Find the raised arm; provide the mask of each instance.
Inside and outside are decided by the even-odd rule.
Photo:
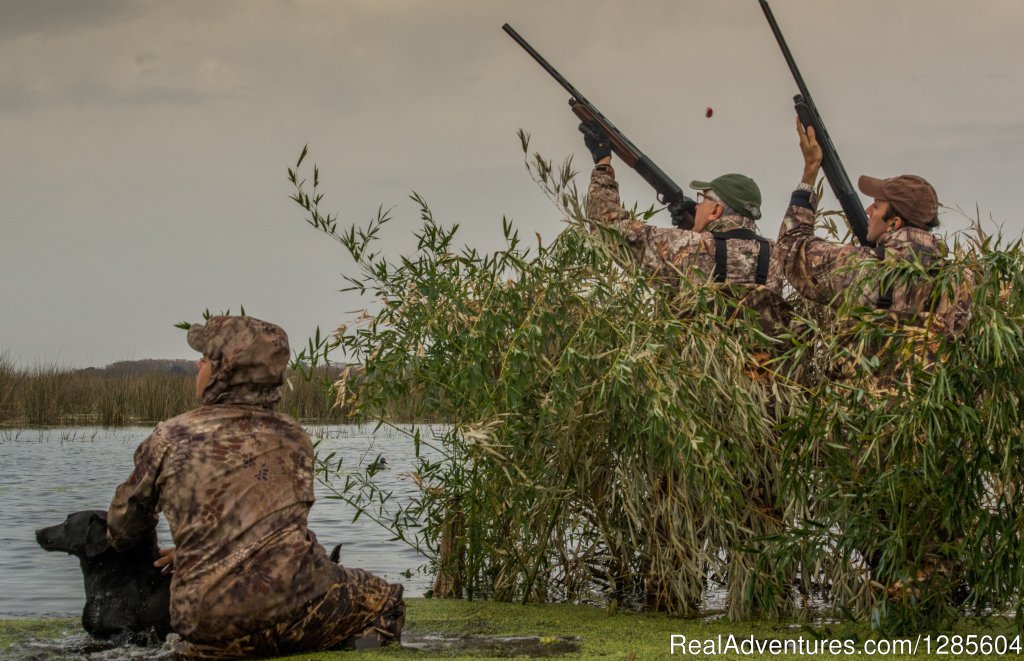
[[[817,200],[813,193],[822,158],[822,150],[816,139],[813,127],[805,128],[797,118],[797,128],[804,165],[801,183],[793,193],[781,227],[776,246],[777,256],[785,277],[802,296],[823,304],[830,304],[857,279],[856,269],[852,268],[855,261],[862,258],[861,249],[816,237],[814,233]]]

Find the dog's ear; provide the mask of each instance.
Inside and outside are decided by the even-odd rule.
[[[90,516],[86,540],[85,549],[84,549],[86,557],[95,557],[106,551],[110,546],[107,536],[107,526],[105,516],[95,513]]]

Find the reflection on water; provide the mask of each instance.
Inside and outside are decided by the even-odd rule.
[[[84,589],[77,557],[44,551],[35,543],[34,530],[62,522],[69,512],[87,509],[106,509],[117,485],[132,473],[134,448],[149,434],[150,428],[79,428],[71,429],[0,429],[0,576],[4,577],[0,598],[0,616],[63,616],[79,614],[84,604]],[[364,568],[393,582],[404,583],[407,596],[421,596],[429,587],[431,578],[416,571],[426,560],[400,541],[389,541],[390,533],[364,517],[352,524],[354,510],[342,502],[325,498],[328,491],[319,483],[316,488],[317,500],[310,514],[310,526],[327,550],[342,541],[342,564]],[[374,478],[401,501],[416,493],[416,487],[406,474],[414,468],[414,446],[405,435],[383,429],[373,435],[372,427],[336,426],[309,430],[313,438],[322,437],[320,453],[336,452],[344,457],[346,470],[362,469],[380,454],[387,458],[387,467]],[[158,531],[161,546],[171,545],[170,533],[162,517]]]

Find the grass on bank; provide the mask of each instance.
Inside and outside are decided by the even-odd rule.
[[[6,618],[0,620],[0,653],[15,643],[31,638],[48,639],[62,638],[69,635],[82,633],[80,618]]]
[[[540,638],[540,647],[556,645],[559,638],[576,638],[577,651],[552,655],[548,658],[569,658],[644,659],[668,657],[671,635],[676,634],[699,640],[713,639],[720,635],[764,640],[801,638],[808,642],[816,638],[854,640],[858,649],[871,634],[867,624],[840,623],[807,627],[789,622],[754,621],[737,623],[724,620],[706,621],[702,618],[687,619],[658,614],[639,614],[571,604],[519,605],[486,601],[407,599],[408,611],[404,637],[409,641],[421,640],[427,635],[464,640],[446,651],[399,648],[353,652],[322,652],[285,657],[325,660],[415,658],[475,659],[509,657],[508,651],[488,651],[475,637],[527,636]],[[14,643],[31,637],[58,638],[81,631],[77,619],[0,619],[0,653]],[[956,634],[1017,635],[1008,621],[968,619],[957,627]],[[886,659],[923,658],[921,653],[917,656],[889,654]],[[757,658],[809,658],[796,655],[766,655]],[[950,658],[967,658],[967,655],[950,655]],[[816,658],[847,658],[839,655]],[[1011,654],[999,658],[1022,658]]]
[[[0,352],[0,425],[11,426],[99,425],[108,426],[151,424],[176,416],[198,406],[195,390],[195,372],[175,373],[163,371],[150,371],[138,373],[108,373],[103,370],[78,370],[50,364],[39,364],[29,367],[18,367],[5,352]],[[303,421],[330,424],[354,422],[349,411],[336,407],[331,385],[339,378],[340,368],[335,366],[320,366],[306,374],[289,369],[277,409]],[[396,419],[403,419],[402,403],[393,406]]]

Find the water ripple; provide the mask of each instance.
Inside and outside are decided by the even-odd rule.
[[[84,601],[84,589],[77,559],[64,554],[44,552],[36,543],[34,532],[39,528],[60,523],[69,512],[87,509],[106,509],[117,485],[132,473],[134,448],[150,433],[150,428],[76,428],[68,429],[0,429],[0,574],[5,588],[0,591],[0,616],[64,616],[80,614]],[[347,566],[364,568],[391,581],[405,583],[407,596],[421,596],[430,584],[430,578],[415,571],[426,560],[401,542],[389,541],[389,533],[364,517],[352,524],[353,509],[341,501],[327,498],[328,492],[318,483],[316,490],[318,500],[311,512],[309,525],[329,551],[337,542],[343,542],[342,561]],[[417,489],[405,475],[414,465],[413,444],[403,435],[383,430],[373,435],[372,427],[352,426],[311,428],[311,434],[321,437],[321,452],[336,452],[345,457],[346,465],[372,461],[379,453],[387,457],[389,468],[377,474],[382,487],[394,490],[396,499],[409,498]],[[162,545],[170,545],[171,536],[162,517],[157,531]],[[414,570],[411,579],[403,575],[409,570]]]

